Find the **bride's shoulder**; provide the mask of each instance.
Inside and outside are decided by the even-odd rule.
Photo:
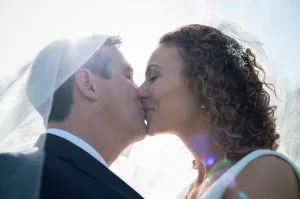
[[[299,172],[298,175],[295,171],[296,168],[292,166],[290,162],[286,159],[279,157],[282,155],[274,154],[259,156],[251,161],[249,161],[245,167],[241,172],[236,178],[235,188],[229,189],[225,192],[224,198],[240,198],[241,192],[247,196],[247,198],[300,198],[299,179]]]

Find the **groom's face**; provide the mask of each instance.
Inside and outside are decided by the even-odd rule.
[[[133,70],[129,63],[125,59],[121,52],[117,48],[113,46],[106,46],[102,48],[103,56],[108,57],[108,64],[107,69],[110,73],[110,78],[106,79],[99,76],[99,86],[101,90],[101,96],[104,96],[101,100],[101,114],[105,113],[106,115],[111,121],[114,125],[118,125],[122,130],[122,135],[118,138],[128,138],[129,135],[134,140],[140,140],[146,136],[146,127],[144,121],[144,112],[141,108],[141,103],[138,98],[138,90],[136,85],[133,80]]]

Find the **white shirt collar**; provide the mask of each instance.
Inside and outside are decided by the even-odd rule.
[[[100,162],[107,167],[108,167],[107,164],[101,155],[91,146],[86,142],[78,137],[66,131],[60,129],[50,128],[52,129],[47,129],[46,132],[47,133],[55,135],[67,140],[72,143],[79,147],[88,153]]]

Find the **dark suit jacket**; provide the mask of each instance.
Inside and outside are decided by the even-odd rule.
[[[43,134],[36,143],[37,150],[29,153],[5,154],[0,154],[0,199],[14,199],[18,198],[23,199],[35,198],[48,199],[97,199],[103,198],[120,199],[142,199],[142,197],[101,163],[83,150],[70,142],[54,135],[48,134]],[[44,151],[42,146],[45,141]]]

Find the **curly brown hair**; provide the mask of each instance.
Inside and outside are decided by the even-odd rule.
[[[159,42],[161,44],[170,45],[177,48],[180,55],[185,63],[183,73],[187,80],[190,87],[199,100],[199,103],[204,109],[203,113],[211,119],[212,124],[218,131],[214,139],[217,144],[220,144],[227,148],[227,153],[226,157],[233,160],[238,160],[256,149],[266,149],[277,150],[279,136],[276,132],[275,118],[274,113],[277,107],[270,105],[270,96],[263,86],[268,88],[276,94],[274,86],[265,82],[265,73],[263,69],[256,61],[255,55],[249,49],[238,52],[243,48],[235,39],[225,35],[217,29],[207,26],[194,24],[179,27],[179,28],[162,36]],[[259,79],[262,75],[262,80]]]

